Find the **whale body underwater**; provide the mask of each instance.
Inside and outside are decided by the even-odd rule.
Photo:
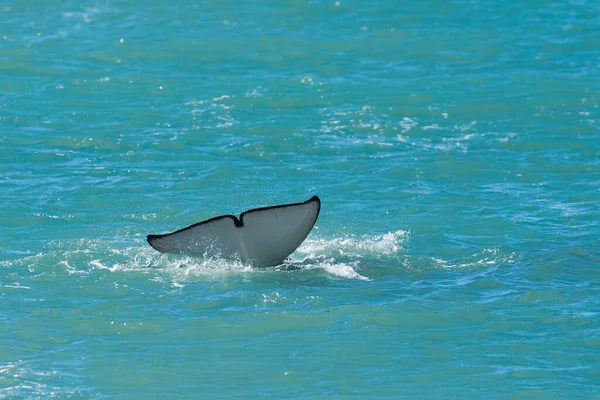
[[[147,234],[147,241],[153,248],[162,253],[175,253],[201,257],[215,257],[239,259],[244,263],[259,267],[266,267],[279,265],[300,246],[312,229],[319,215],[321,204],[319,196],[314,196],[307,201],[252,209],[244,212],[238,217],[231,215],[218,216],[166,234]]]

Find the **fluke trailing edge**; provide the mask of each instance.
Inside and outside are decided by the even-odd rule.
[[[189,226],[171,233],[155,235],[151,234],[147,236],[148,243],[155,249],[163,253],[178,253],[196,256],[216,256],[226,258],[239,258],[242,262],[247,263],[260,267],[272,266],[281,264],[285,258],[297,249],[311,231],[318,217],[320,210],[320,200],[316,195],[304,202],[280,205],[249,210],[242,213],[239,218],[232,215],[225,215],[212,218]]]

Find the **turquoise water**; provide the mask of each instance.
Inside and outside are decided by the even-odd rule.
[[[0,397],[17,398],[457,398],[599,398],[600,392],[600,4],[595,1],[452,2],[270,1],[83,1],[7,1],[0,8]],[[261,270],[228,261],[159,254],[146,244],[145,234],[168,232],[220,214],[239,213],[249,208],[306,200],[317,193],[323,206],[315,229],[286,266]]]

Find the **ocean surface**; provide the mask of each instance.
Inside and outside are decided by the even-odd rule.
[[[153,398],[460,399],[600,399],[600,3],[596,0],[399,2],[379,1],[65,1],[3,0],[0,9],[0,398],[147,399]],[[309,237],[284,265],[260,270],[234,261],[159,254],[147,244],[146,234],[169,232],[221,214],[237,214],[251,208],[303,201],[316,194],[322,199],[321,215]]]

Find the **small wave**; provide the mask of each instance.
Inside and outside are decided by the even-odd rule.
[[[488,249],[482,249],[482,250],[472,254],[468,257],[460,262],[455,262],[437,257],[432,257],[431,259],[435,265],[439,266],[445,269],[466,268],[479,268],[483,266],[489,267],[501,264],[510,264],[515,261],[516,253],[504,254],[497,248],[490,248]]]

